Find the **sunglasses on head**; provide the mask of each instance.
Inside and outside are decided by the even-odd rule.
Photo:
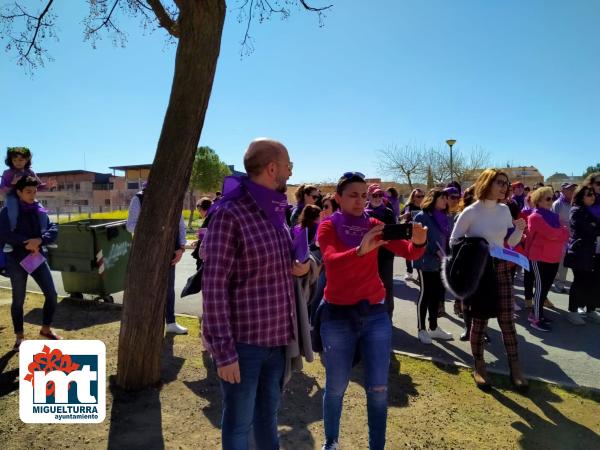
[[[364,180],[366,178],[364,174],[360,172],[345,172],[342,176],[342,177],[347,179],[355,176],[360,178]]]

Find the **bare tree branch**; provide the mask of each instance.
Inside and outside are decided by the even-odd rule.
[[[20,65],[27,65],[35,69],[39,64],[43,66],[45,50],[40,46],[40,40],[49,37],[57,38],[54,31],[54,15],[49,11],[54,1],[55,0],[48,0],[44,8],[38,15],[34,15],[24,10],[20,3],[15,3],[13,9],[9,10],[6,6],[5,11],[0,16],[3,28],[2,36],[8,38],[8,43],[5,50],[9,51],[13,45],[17,50],[19,56],[17,62]],[[17,35],[12,34],[13,25],[16,19],[24,19],[25,23],[24,30]]]
[[[149,4],[157,18],[160,25],[162,27],[170,34],[175,37],[179,37],[180,33],[179,28],[177,21],[173,19],[163,5],[160,0],[147,0],[148,5]]]
[[[102,21],[100,25],[94,28],[90,28],[89,30],[85,30],[87,34],[91,34],[96,32],[102,28],[104,27],[109,28],[113,28],[118,31],[118,28],[112,23],[111,18],[114,11],[120,0],[115,0],[109,12],[105,17],[101,19]]]
[[[307,4],[305,0],[299,0],[303,7],[307,10],[315,12],[323,11],[329,9],[333,7],[333,5],[329,5],[321,8],[313,7]]]

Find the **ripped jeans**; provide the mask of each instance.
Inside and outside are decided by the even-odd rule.
[[[367,401],[369,436],[369,449],[378,450],[385,448],[388,395],[387,389],[391,347],[392,324],[386,308],[378,308],[375,314],[362,315],[358,318],[342,318],[325,320],[321,324],[321,336],[324,350],[322,355],[326,371],[326,382],[323,399],[323,411],[325,435],[327,440],[338,440],[344,394],[349,382],[352,368],[358,349],[364,368],[364,378]]]

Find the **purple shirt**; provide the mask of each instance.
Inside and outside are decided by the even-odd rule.
[[[207,348],[219,367],[236,362],[238,358],[234,344],[241,343],[270,347],[287,345],[293,337],[293,321],[295,312],[292,267],[292,243],[289,230],[286,225],[277,230],[249,194],[245,193],[239,198],[228,202],[220,207],[213,215],[203,242],[204,265],[202,282],[203,302],[202,332]]]
[[[29,176],[34,178],[39,182],[38,190],[43,190],[47,186],[41,182],[41,181],[34,171],[30,169],[17,170],[13,168],[9,168],[3,172],[2,177],[0,181],[0,189],[5,193],[11,190],[13,187],[12,181],[15,175],[24,176]]]

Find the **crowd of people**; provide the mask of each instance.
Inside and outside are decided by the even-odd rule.
[[[427,190],[413,189],[405,204],[396,189],[368,183],[362,173],[353,170],[340,175],[334,193],[323,195],[318,186],[304,184],[295,191],[296,204],[289,207],[285,190],[294,166],[285,146],[276,140],[260,139],[251,142],[243,157],[247,177],[228,177],[214,201],[205,196],[196,203],[202,222],[192,254],[202,277],[202,339],[215,364],[223,396],[222,448],[246,450],[252,433],[258,449],[279,449],[277,416],[283,385],[302,358],[312,362],[314,352],[320,353],[326,377],[323,399],[324,450],[339,449],[343,400],[352,368],[361,361],[364,374],[370,449],[385,448],[394,296],[394,258],[406,259],[406,282],[416,283],[420,290],[416,319],[419,341],[425,344],[454,338],[437,323],[449,295],[454,298],[454,312],[465,320],[461,340],[470,341],[474,364],[473,376],[476,387],[488,391],[491,386],[484,359],[487,323],[492,317],[498,320],[507,356],[511,382],[518,391],[525,392],[528,386],[520,367],[514,313],[525,310],[532,332],[551,332],[551,322],[544,312],[550,288],[567,293],[566,270],[573,270],[567,318],[575,326],[600,320],[600,197],[600,173],[592,173],[579,185],[564,183],[559,193],[541,183],[530,188],[497,169],[485,169],[473,185],[465,189],[457,182]],[[27,276],[31,274],[45,295],[41,335],[49,339],[61,339],[50,329],[57,295],[44,256],[46,246],[56,239],[57,229],[34,198],[40,183],[31,168],[31,154],[18,150],[7,155],[8,169],[1,179],[8,196],[0,215],[0,235],[13,290],[12,313],[17,351],[23,339],[23,306]],[[185,229],[182,219],[174,244],[165,314],[167,333],[183,334],[188,331],[175,321],[174,269],[184,251]],[[127,227],[133,233],[144,198],[144,189],[132,199]],[[516,279],[524,279],[525,305],[518,304],[513,289]],[[22,261],[35,258],[35,267]]]

